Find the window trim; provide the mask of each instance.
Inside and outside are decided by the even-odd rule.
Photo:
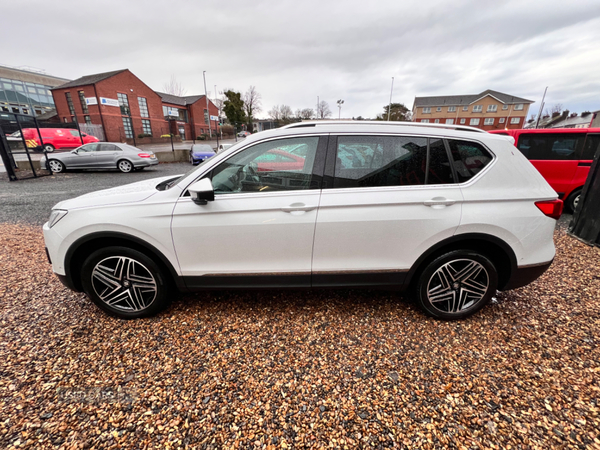
[[[431,107],[423,107],[422,113],[425,114],[431,114]]]
[[[484,122],[483,125],[486,126],[494,125],[494,118],[492,117],[490,118],[484,118]],[[489,121],[492,123],[485,123]]]
[[[483,105],[473,105],[472,112],[475,113],[479,113],[483,112]]]

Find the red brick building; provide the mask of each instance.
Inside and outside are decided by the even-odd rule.
[[[204,116],[218,115],[218,108],[210,100],[207,115],[205,95],[179,97],[155,92],[127,69],[115,71],[85,76],[52,89],[52,93],[58,116],[64,122],[74,122],[101,125],[107,141],[120,142],[131,142],[142,134],[156,138],[172,133],[186,139],[193,139],[204,133],[208,133],[208,120],[204,121]]]

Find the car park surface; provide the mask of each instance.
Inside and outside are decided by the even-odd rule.
[[[314,124],[310,129],[305,123],[249,137],[243,144],[205,161],[199,168],[177,179],[167,177],[88,195],[58,204],[44,228],[48,250],[55,271],[68,287],[84,291],[105,311],[128,319],[153,314],[165,307],[171,281],[181,289],[272,287],[382,287],[400,289],[414,287],[424,311],[441,319],[463,318],[482,308],[498,289],[512,289],[530,283],[548,268],[554,256],[552,233],[563,204],[539,174],[504,137],[496,137],[470,128],[403,125]],[[282,156],[284,149],[303,145],[308,147],[301,166],[265,166],[264,156]],[[247,246],[263,249],[260,254],[239,251]],[[510,178],[512,189],[506,192],[504,183]],[[131,275],[123,275],[125,266]]]

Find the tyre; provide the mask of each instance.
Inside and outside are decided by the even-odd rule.
[[[50,169],[53,173],[60,173],[65,171],[65,167],[63,163],[62,162],[55,159],[51,159],[48,161],[48,165]]]
[[[107,247],[96,251],[89,256],[83,264],[81,274],[84,291],[97,306],[111,315],[124,319],[133,319],[155,315],[168,305],[168,284],[166,276],[156,263],[142,252],[125,247]]]
[[[51,144],[45,144],[43,148],[44,151],[48,153],[50,153],[54,152],[55,149],[53,145]]]
[[[126,160],[121,160],[117,162],[117,167],[121,172],[126,173],[130,173],[133,169],[133,165],[130,161]]]
[[[565,203],[565,208],[569,212],[573,214],[580,200],[582,190],[581,188],[572,192],[566,200]]]
[[[476,252],[468,250],[455,250],[438,257],[426,266],[418,279],[416,288],[418,301],[424,312],[433,317],[444,320],[456,320],[465,318],[475,313],[488,303],[496,291],[498,284],[498,273],[493,263],[486,257]]]

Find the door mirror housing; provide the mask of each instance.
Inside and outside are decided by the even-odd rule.
[[[194,202],[199,205],[206,205],[210,201],[214,201],[214,191],[211,180],[208,178],[204,178],[192,184],[188,189],[191,197]]]

